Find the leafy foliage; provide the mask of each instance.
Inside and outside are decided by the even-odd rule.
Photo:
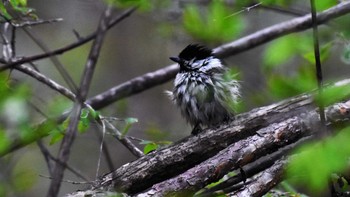
[[[208,10],[205,10],[205,14],[202,14],[198,6],[194,5],[188,5],[185,10],[183,16],[183,22],[185,30],[194,37],[207,42],[218,42],[227,41],[237,37],[244,27],[244,21],[242,17],[238,15],[233,14],[228,10],[223,1],[215,0],[209,5]]]
[[[34,9],[27,7],[27,0],[11,0],[7,1],[1,1],[0,4],[0,8],[1,16],[5,18],[7,20],[11,20],[14,18],[18,18],[18,16],[28,16],[28,17],[36,19],[37,17]]]
[[[0,127],[1,138],[0,143],[0,151],[8,148],[9,144],[8,139],[11,135],[25,137],[30,134],[30,124],[29,126],[30,118],[30,114],[27,101],[30,98],[31,94],[30,88],[26,84],[16,85],[11,85],[6,75],[2,74],[0,76],[0,119],[3,123]],[[1,131],[6,130],[6,133]]]
[[[280,99],[310,91],[317,88],[315,69],[315,60],[312,39],[304,35],[290,35],[274,41],[268,46],[264,54],[264,59],[263,69],[266,74],[268,87],[272,97]],[[330,42],[320,46],[320,58],[322,64],[330,57],[332,47],[334,46],[332,42]],[[291,68],[284,66],[293,61],[293,67]],[[301,62],[300,66],[296,65],[297,59]]]
[[[286,76],[282,74],[274,74],[270,76],[269,77],[267,82],[269,90],[272,95],[273,98],[281,99],[285,98],[306,92],[310,91],[316,88],[317,84],[315,78],[314,69],[309,66],[305,66],[300,68],[299,68],[298,72],[294,75],[290,76]]]
[[[140,8],[138,9],[144,10],[146,11],[151,9],[153,4],[152,1],[148,0],[104,0],[109,4],[111,4],[117,7],[123,8],[128,7],[134,7],[136,6]]]
[[[307,185],[310,191],[319,192],[323,191],[323,189],[327,187],[330,175],[333,173],[342,172],[348,167],[348,158],[350,154],[350,146],[348,142],[350,138],[350,128],[346,128],[341,131],[335,136],[328,139],[324,141],[311,143],[303,146],[296,151],[294,151],[298,153],[292,160],[289,165],[287,169],[287,174],[290,179],[296,184],[301,185]]]
[[[123,138],[128,132],[132,125],[138,122],[138,119],[129,117],[130,118],[126,118],[125,121],[124,119],[125,125],[122,129],[121,134],[121,138]]]

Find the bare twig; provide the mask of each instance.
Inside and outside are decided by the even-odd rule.
[[[70,153],[70,149],[72,145],[75,138],[77,126],[79,121],[80,117],[81,110],[84,104],[83,104],[87,96],[90,85],[95,68],[106,32],[108,28],[107,27],[112,11],[112,7],[108,7],[100,21],[98,28],[96,37],[92,45],[85,68],[80,85],[80,88],[77,97],[77,101],[74,107],[67,131],[62,141],[60,149],[58,155],[58,160],[62,162],[56,164],[53,173],[53,179],[52,179],[48,193],[48,197],[53,197],[57,196],[59,191],[65,167],[64,165],[61,165],[61,163],[65,163],[68,161]]]
[[[78,185],[85,184],[89,185],[93,183],[92,181],[79,182],[75,181],[67,180],[62,180],[62,182],[71,183],[69,184],[74,184]],[[40,175],[39,176],[41,177],[53,180],[53,178],[48,176]]]
[[[43,74],[35,70],[30,67],[23,64],[21,65],[16,66],[16,69],[32,77],[46,85],[54,90],[55,90],[63,95],[69,99],[73,101],[74,101],[76,97],[75,94],[68,89],[49,78]]]
[[[106,132],[106,127],[104,122],[101,122],[102,126],[102,134],[100,142],[100,147],[98,160],[97,164],[96,175],[96,179],[98,178],[99,174],[100,167],[101,161],[101,156],[103,151],[104,145],[104,139]]]
[[[311,8],[312,24],[313,34],[314,54],[315,59],[316,75],[318,88],[319,94],[319,98],[320,98],[318,103],[319,109],[320,120],[322,124],[320,128],[321,132],[320,136],[325,135],[326,135],[326,130],[327,132],[325,125],[326,118],[325,117],[324,106],[322,98],[323,98],[323,80],[322,67],[321,65],[319,45],[317,21],[316,9],[314,0],[310,0]]]
[[[97,136],[99,141],[102,143],[102,147],[103,153],[105,157],[106,162],[109,169],[111,170],[115,169],[115,167],[113,163],[111,155],[107,145],[106,146],[106,142],[103,139],[103,132],[102,134],[99,130],[95,130],[97,131],[95,132]]]
[[[44,24],[48,24],[56,22],[60,22],[64,20],[61,18],[57,18],[55,19],[41,20],[41,19],[33,21],[21,21],[20,23],[12,22],[11,21],[11,25],[18,28],[23,27],[29,26],[32,27],[38,25]]]
[[[56,68],[59,72],[62,77],[67,84],[70,89],[74,91],[72,92],[77,92],[77,86],[73,80],[70,75],[56,56],[49,56],[50,60],[52,61]],[[29,29],[25,27],[24,26],[23,31],[46,53],[50,51],[46,45],[46,44],[41,41],[41,40],[31,33]]]
[[[122,137],[121,133],[115,128],[113,124],[112,125],[109,121],[105,121],[105,122],[108,126],[113,132],[113,134],[112,135],[124,145],[131,153],[137,157],[140,157],[144,156],[143,152],[136,147],[128,138],[129,137]]]
[[[302,16],[308,14],[308,13],[309,12],[305,11],[294,9],[290,7],[286,8],[274,5],[267,5],[261,4],[263,5],[259,6],[260,8],[273,11],[276,12],[278,12],[282,14],[286,14],[294,16]]]
[[[25,63],[26,63],[46,58],[52,56],[62,54],[73,49],[78,47],[96,38],[97,33],[95,31],[94,33],[88,36],[83,39],[76,41],[78,42],[73,43],[61,48],[48,52],[45,53],[23,58],[15,62],[10,63],[2,66],[0,68],[0,72],[5,70],[11,67]],[[112,27],[116,24],[118,23],[132,14],[137,8],[135,7],[127,10],[121,14],[111,20],[108,25],[108,29]]]
[[[38,139],[37,144],[42,154],[43,155],[47,165],[48,169],[50,175],[52,176],[53,172],[52,170],[53,170],[52,164],[53,165],[51,160],[50,159],[50,154],[49,152],[43,144],[41,140],[39,140]]]
[[[50,171],[54,168],[52,168],[52,164],[51,160],[55,162],[61,162],[51,154],[50,154],[46,147],[39,141],[38,140],[38,145],[43,154],[46,161],[47,162],[50,175],[52,176],[52,172]],[[64,167],[78,177],[87,182],[89,182],[91,179],[85,176],[80,172],[69,165],[65,163],[66,164],[61,164],[66,166]]]
[[[11,45],[10,43],[11,47],[11,53],[12,51],[11,55],[11,59],[15,57],[16,55],[16,27],[12,27],[11,36]]]

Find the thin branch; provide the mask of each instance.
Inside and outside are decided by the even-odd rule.
[[[52,61],[56,68],[59,72],[62,77],[67,84],[69,88],[75,92],[77,91],[77,86],[67,71],[62,64],[58,59],[56,56],[49,56],[50,60]],[[41,41],[41,40],[31,33],[29,29],[27,28],[23,28],[23,30],[34,42],[35,43],[46,53],[50,51],[46,45],[46,44]]]
[[[114,137],[124,145],[133,155],[137,157],[141,157],[144,156],[143,152],[136,147],[128,138],[129,137],[122,137],[121,133],[119,132],[117,128],[115,128],[113,124],[112,125],[109,121],[105,121],[105,122],[108,126],[113,132],[113,137]]]
[[[23,64],[21,65],[16,66],[16,69],[32,77],[46,85],[52,89],[60,93],[69,99],[73,101],[75,101],[76,96],[75,95],[75,94],[68,89],[49,78],[41,73],[35,70],[30,67]]]
[[[76,42],[50,52],[45,53],[23,58],[15,62],[10,63],[2,66],[0,68],[0,72],[14,66],[26,63],[43,59],[52,56],[62,54],[73,49],[78,47],[96,38],[97,32],[94,32],[94,33]],[[134,7],[127,10],[121,14],[117,16],[110,21],[108,25],[108,29],[109,29],[129,16],[138,8]]]
[[[11,23],[12,26],[19,28],[28,26],[32,27],[38,25],[44,24],[48,24],[58,22],[60,22],[64,20],[61,18],[54,18],[56,19],[51,19],[43,20],[41,19],[33,21],[21,21],[20,23],[12,22]]]
[[[55,162],[60,162],[60,161],[50,154],[50,153],[47,149],[42,143],[41,141],[38,141],[38,145],[40,149],[43,154],[46,161],[47,162],[50,175],[52,176],[52,174],[51,170],[53,170],[52,165],[52,164],[51,160]],[[78,177],[87,182],[92,179],[90,179],[82,174],[82,173],[72,167],[67,164],[61,164],[66,166],[64,167]]]
[[[75,184],[77,185],[80,184],[78,185],[83,184],[91,185],[92,183],[92,181],[79,182],[75,181],[67,180],[62,180],[62,182],[70,183],[71,184]],[[53,178],[48,176],[40,175],[39,176],[41,177],[53,180]]]
[[[88,92],[92,79],[95,68],[106,32],[108,30],[107,26],[111,16],[112,7],[108,7],[104,13],[101,19],[97,30],[97,34],[90,51],[83,75],[81,80],[80,87],[77,97],[77,101],[74,107],[67,131],[62,141],[58,155],[58,159],[61,163],[56,163],[53,173],[53,178],[50,185],[48,193],[48,197],[53,197],[57,196],[59,191],[65,168],[65,166],[60,164],[68,162],[71,147],[74,141],[76,135],[76,131],[77,127],[80,117],[81,110],[84,104],[83,104],[87,96]]]
[[[316,75],[318,88],[319,94],[320,99],[318,103],[321,126],[320,128],[321,132],[320,136],[325,135],[327,131],[325,125],[326,118],[325,117],[324,106],[322,98],[323,98],[323,78],[321,62],[320,57],[319,43],[318,34],[317,18],[316,11],[315,2],[314,0],[310,0],[311,8],[312,23],[313,35],[314,53],[315,61]]]
[[[67,162],[69,158],[70,153],[70,149],[72,145],[76,135],[76,129],[79,122],[80,114],[82,107],[82,105],[78,103],[78,104],[74,106],[73,110],[67,130],[61,143],[61,144],[57,158],[59,162],[57,162],[53,170],[52,176],[52,180],[50,184],[49,190],[47,196],[50,197],[56,197],[58,194],[66,165]]]
[[[6,22],[3,26],[3,29],[1,35],[0,35],[3,41],[2,49],[2,53],[3,57],[6,62],[11,62],[12,60],[12,55],[14,52],[12,50],[12,41],[10,41],[7,37],[8,32],[10,32],[10,23]]]
[[[102,147],[103,153],[105,157],[106,162],[109,169],[111,170],[115,169],[111,155],[107,145],[106,146],[106,142],[103,139],[103,133],[101,134],[102,133],[98,130],[95,131],[97,132],[95,132],[97,136],[99,141],[102,143]]]
[[[16,55],[16,29],[17,31],[16,27],[12,27],[11,36],[11,53],[12,51],[11,55],[11,59],[15,57]]]
[[[276,12],[278,12],[282,14],[288,14],[294,16],[302,16],[308,14],[308,12],[296,9],[294,9],[290,7],[286,8],[274,5],[266,5],[262,4],[260,7],[260,8],[273,11]]]
[[[104,122],[101,122],[102,126],[102,134],[100,142],[100,147],[98,159],[96,173],[96,177],[95,175],[96,179],[97,179],[99,175],[100,166],[101,162],[101,158],[104,146],[104,140],[106,132],[106,127]]]

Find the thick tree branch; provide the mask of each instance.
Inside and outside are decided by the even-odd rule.
[[[135,161],[125,165],[115,171],[105,175],[103,178],[96,183],[95,188],[106,187],[113,187],[118,190],[130,193],[137,193],[159,182],[174,176],[185,171],[215,155],[220,151],[232,144],[236,143],[232,148],[238,150],[235,146],[247,144],[239,141],[250,136],[254,136],[249,143],[254,143],[254,139],[269,140],[263,142],[268,143],[269,147],[262,147],[261,150],[274,149],[279,148],[278,143],[285,143],[284,140],[292,142],[306,135],[315,122],[318,122],[318,116],[312,101],[311,95],[302,95],[281,102],[264,107],[258,108],[246,113],[237,116],[236,120],[226,125],[222,125],[220,128],[208,129],[197,135],[186,138],[167,148],[153,152]],[[349,116],[347,113],[349,111],[347,105],[343,104],[337,104],[327,109],[327,113],[328,123],[334,122],[339,118],[345,118]],[[270,138],[261,138],[260,136],[267,135],[268,131],[273,132]],[[284,138],[288,130],[294,138]],[[254,158],[258,157],[257,153],[248,155]],[[270,125],[279,122],[280,125]],[[275,126],[280,126],[280,130],[275,131],[278,127]],[[252,147],[250,151],[257,150]],[[255,143],[261,143],[260,140]]]
[[[236,190],[236,189],[240,187],[247,177],[251,177],[254,175],[259,173],[272,166],[276,161],[289,154],[291,150],[292,150],[308,141],[313,138],[309,137],[306,137],[296,142],[284,147],[273,153],[265,156],[253,162],[248,164],[239,170],[235,170],[235,175],[227,179],[212,187],[203,189],[198,195],[201,197],[215,196],[215,194],[221,194],[225,193],[226,194]]]
[[[218,128],[208,129],[195,136],[191,136],[176,143],[164,149],[158,150],[127,164],[112,172],[105,175],[95,182],[93,189],[113,191],[114,190],[125,192],[129,194],[135,194],[147,190],[141,195],[163,195],[170,192],[186,191],[192,193],[203,187],[210,182],[220,179],[223,175],[232,170],[242,167],[264,156],[269,153],[278,151],[278,149],[287,145],[304,139],[304,136],[312,135],[320,122],[317,109],[312,103],[312,99],[311,95],[301,95],[281,102],[264,107],[258,108],[246,113],[237,116],[236,120],[229,123]],[[348,121],[350,117],[350,101],[341,103],[337,103],[326,108],[327,125],[332,125],[339,122]],[[280,172],[276,166],[271,167],[276,176]],[[275,185],[277,180],[278,176],[273,177]],[[344,85],[344,81],[336,84],[339,85]],[[263,183],[259,181],[253,184]],[[347,95],[348,100],[350,95]]]
[[[173,178],[152,186],[150,190],[139,195],[142,196],[150,196],[154,195],[164,196],[170,193],[175,193],[184,191],[188,194],[193,194],[197,191],[210,183],[218,181],[221,178],[231,170],[234,170],[251,162],[271,152],[277,151],[281,147],[286,146],[305,135],[307,135],[309,130],[303,123],[302,119],[298,117],[293,117],[277,124],[273,124],[257,131],[256,134],[245,139],[232,144],[214,156],[200,164]]]
[[[244,197],[248,196],[255,197],[259,197],[264,195],[265,194],[275,186],[282,180],[283,170],[284,165],[286,164],[286,160],[280,159],[282,160],[277,160],[271,167],[260,173],[252,178],[252,180],[249,180],[248,184],[244,185],[244,189],[240,191],[237,191],[230,193],[227,194],[231,196]]]

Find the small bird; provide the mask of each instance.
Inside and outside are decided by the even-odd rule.
[[[212,127],[217,126],[221,123],[230,120],[234,118],[234,113],[232,106],[237,103],[240,96],[240,87],[238,81],[233,79],[227,79],[226,74],[227,70],[222,63],[213,53],[211,49],[195,44],[190,44],[176,57],[170,57],[171,60],[179,64],[180,68],[175,78],[173,91],[167,91],[167,93],[174,102],[180,109],[182,114],[189,123],[194,126],[191,134],[196,135],[202,130],[202,126]]]

